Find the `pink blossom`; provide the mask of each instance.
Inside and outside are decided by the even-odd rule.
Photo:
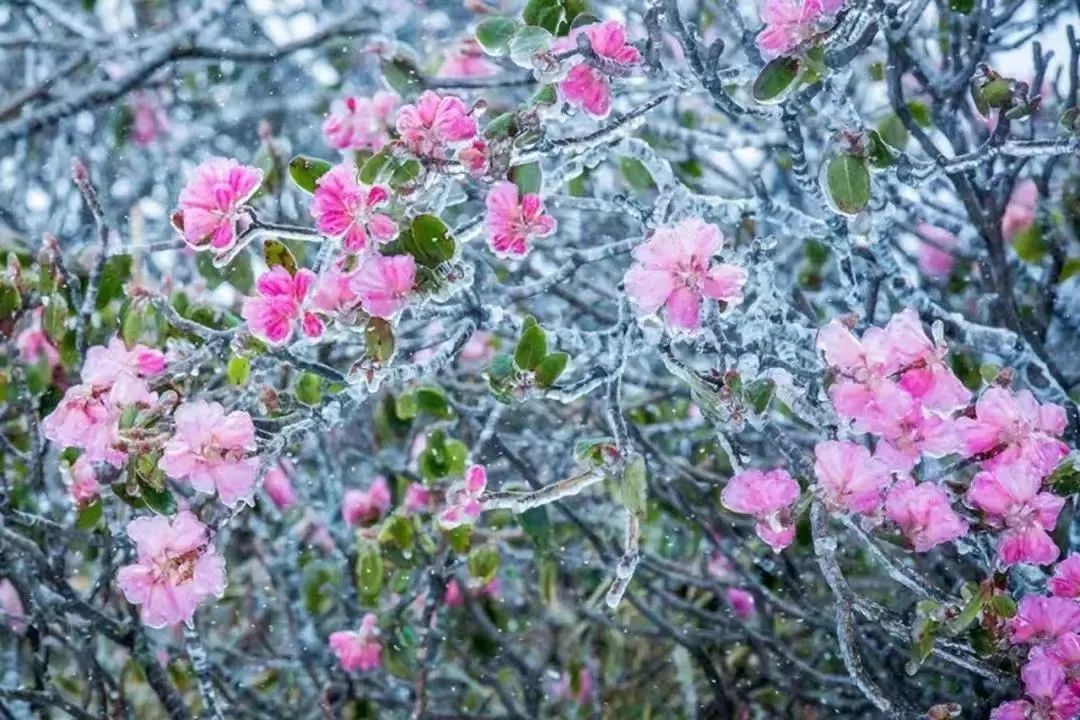
[[[1045,649],[1048,654],[1060,663],[1068,667],[1073,668],[1080,664],[1080,635],[1073,632],[1066,632],[1059,636],[1053,644]]]
[[[367,150],[378,151],[389,139],[390,117],[402,100],[395,92],[379,91],[371,98],[360,98],[352,96],[337,100],[331,105],[330,112],[322,127],[324,137],[328,145],[338,150]]]
[[[8,578],[2,578],[0,582],[0,619],[13,633],[22,634],[27,626],[25,619],[26,615],[24,606],[17,590]]]
[[[278,345],[286,343],[290,339],[298,320],[304,334],[311,338],[320,337],[326,328],[320,316],[304,308],[308,303],[308,295],[315,281],[315,275],[308,269],[299,269],[293,276],[283,266],[275,266],[260,276],[256,284],[257,295],[245,298],[241,313],[253,335],[271,344]]]
[[[489,163],[488,146],[486,142],[478,139],[462,149],[458,152],[457,158],[471,176],[476,177],[482,177],[487,171],[489,167]]]
[[[373,211],[378,207],[385,204],[389,198],[389,192],[383,186],[368,186],[358,181],[356,167],[349,163],[343,163],[335,167],[319,178],[310,206],[310,212],[315,219],[318,230],[328,236],[341,240],[346,250],[356,252],[366,249],[371,239],[383,244],[393,238],[397,231],[397,225],[389,216]]]
[[[263,174],[259,169],[239,164],[236,160],[214,156],[196,167],[179,196],[179,207],[182,219],[180,228],[187,243],[198,250],[209,244],[215,251],[222,252],[232,247],[236,240],[238,223],[244,205],[256,191],[262,182]]]
[[[443,601],[447,607],[460,607],[464,602],[464,596],[460,585],[455,579],[451,579],[447,584],[443,599]],[[482,597],[496,598],[499,596],[501,585],[498,578],[494,578],[478,588],[467,588],[471,597],[481,598]]]
[[[1080,605],[1070,599],[1032,595],[1026,595],[1018,603],[1017,615],[1010,621],[1012,643],[1032,643],[1053,642],[1064,634],[1080,630]]]
[[[1003,213],[1001,223],[1001,231],[1006,241],[1012,242],[1018,235],[1029,228],[1035,222],[1039,192],[1036,183],[1030,179],[1026,179],[1015,187]]]
[[[1056,566],[1053,576],[1048,582],[1048,588],[1052,595],[1076,599],[1080,599],[1080,554],[1072,554]]]
[[[725,597],[736,616],[742,620],[746,620],[753,616],[756,611],[756,602],[754,596],[745,589],[732,587],[724,590]]]
[[[898,526],[912,543],[916,552],[925,552],[939,544],[951,541],[964,536],[968,530],[968,524],[952,509],[948,493],[938,485],[927,481],[917,485],[910,479],[905,479],[895,484],[888,492],[885,503],[885,511],[888,518]]]
[[[165,358],[161,352],[142,345],[135,345],[130,351],[119,337],[113,336],[107,346],[93,346],[88,349],[81,373],[84,382],[99,390],[109,390],[108,402],[120,407],[136,403],[149,404],[157,398],[151,393],[145,379],[162,373],[165,368]]]
[[[482,512],[483,508],[480,499],[486,488],[487,481],[486,468],[479,464],[468,467],[462,480],[455,482],[447,493],[447,506],[439,515],[440,525],[447,530],[451,530],[460,526],[473,524]]]
[[[584,59],[573,66],[564,80],[558,84],[559,91],[564,100],[597,117],[605,117],[610,111],[612,95],[609,74],[613,69],[618,75],[629,74],[631,68],[641,62],[640,53],[627,42],[625,27],[620,23],[613,20],[575,28],[566,38],[552,44],[552,51],[563,52],[576,49],[579,35],[584,34],[588,39],[590,48],[603,62],[594,64],[588,59]]]
[[[1047,492],[1041,492],[1041,478],[1028,466],[1018,463],[1008,465],[997,465],[991,470],[985,470],[975,475],[967,493],[967,501],[986,515],[987,523],[1004,529],[999,542],[997,556],[999,564],[1005,567],[1020,563],[1048,564],[1057,559],[1060,550],[1048,533],[1054,529],[1059,514],[1064,505],[1064,498]]]
[[[779,56],[790,55],[800,46],[831,25],[833,15],[839,11],[844,4],[843,0],[765,0],[761,14],[766,26],[758,35],[756,41],[757,47],[768,61]]]
[[[625,275],[626,292],[640,314],[653,314],[663,309],[667,327],[694,332],[700,328],[701,301],[705,298],[712,298],[733,305],[741,302],[743,286],[748,278],[745,270],[735,265],[712,262],[712,256],[721,249],[723,240],[720,229],[697,218],[691,218],[675,226],[658,229],[647,242],[634,249],[633,256],[636,262]]]
[[[873,514],[879,507],[884,493],[891,481],[890,475],[883,464],[872,456],[866,448],[855,443],[844,441],[827,441],[816,444],[814,470],[824,499],[830,506],[863,514]]]
[[[1015,462],[1025,462],[1042,477],[1053,471],[1059,462],[1068,452],[1068,447],[1056,437],[1063,433],[1066,425],[1066,416],[1063,408],[1055,404],[1040,404],[1027,389],[1014,394],[1000,387],[991,387],[976,401],[974,418],[962,417],[956,420],[956,427],[961,436],[964,448],[969,455],[993,454],[982,461],[984,467],[991,468]]]
[[[370,524],[376,521],[389,507],[391,503],[391,497],[389,487],[385,477],[380,475],[375,477],[370,486],[367,490],[351,489],[345,492],[342,501],[342,515],[346,523],[353,525]]]
[[[991,712],[989,720],[1031,720],[1032,704],[1025,700],[1016,700],[1004,703],[993,709]]]
[[[285,510],[295,504],[296,498],[295,491],[288,473],[278,463],[268,468],[263,481],[263,488],[278,509]]]
[[[504,181],[495,184],[488,193],[486,200],[486,221],[489,246],[499,258],[523,257],[529,253],[528,241],[534,237],[548,237],[558,228],[556,220],[545,213],[542,199],[536,193],[525,193],[520,199],[518,187],[513,182]]]
[[[376,615],[369,612],[363,617],[359,631],[340,631],[332,633],[329,638],[329,645],[337,657],[343,669],[348,672],[356,670],[366,672],[380,667],[382,646],[378,639],[379,632]]]
[[[1020,671],[1026,694],[1034,701],[1035,716],[1041,720],[1073,720],[1080,711],[1080,697],[1075,694],[1068,684],[1065,669],[1051,657],[1033,650],[1032,656]]]
[[[405,511],[410,514],[416,513],[425,512],[429,509],[432,497],[431,492],[426,487],[419,483],[413,482],[408,485],[405,492],[404,503]]]
[[[410,255],[384,256],[376,254],[363,259],[357,272],[351,276],[350,288],[360,299],[363,309],[371,315],[386,319],[392,319],[406,306],[415,284],[416,272],[415,259]]]
[[[127,454],[118,448],[120,408],[108,402],[108,392],[95,389],[89,385],[84,384],[70,387],[55,409],[42,421],[42,433],[49,440],[61,446],[81,448],[88,462],[107,462],[116,467],[121,467]]]
[[[785,470],[777,468],[766,473],[758,470],[749,470],[736,474],[724,488],[721,498],[724,506],[734,512],[751,515],[758,521],[755,530],[760,538],[778,552],[789,545],[794,538],[795,530],[790,507],[799,499],[800,489],[798,484]]]
[[[42,361],[50,369],[54,368],[60,364],[59,351],[45,333],[41,324],[44,308],[37,308],[32,314],[32,321],[30,325],[21,331],[15,340],[15,345],[22,360],[28,364],[35,364]]]
[[[137,145],[146,146],[151,144],[160,136],[169,132],[170,127],[169,118],[162,105],[156,96],[147,92],[136,92],[131,95],[132,129],[132,138]]]
[[[447,54],[435,76],[445,78],[480,78],[491,77],[499,72],[499,68],[489,61],[479,43],[473,37],[465,37],[458,42]]]
[[[258,467],[257,459],[246,456],[256,448],[254,427],[249,413],[237,410],[227,414],[218,402],[192,401],[181,405],[174,414],[175,433],[165,446],[158,466],[172,478],[179,480],[185,479],[198,491],[208,493],[216,492],[223,503],[232,508],[240,500],[250,502]]]
[[[589,703],[593,693],[593,682],[591,673],[588,668],[581,666],[576,671],[572,668],[562,673],[558,681],[552,688],[552,695],[556,698],[564,700],[571,700],[579,704]],[[573,691],[572,673],[577,673],[577,692]]]
[[[464,102],[456,96],[442,96],[432,91],[426,91],[412,104],[403,106],[397,116],[396,128],[406,146],[418,156],[439,160],[447,159],[452,148],[461,142],[472,139],[477,134],[477,123],[469,114]]]
[[[917,259],[920,269],[927,275],[933,278],[948,278],[952,270],[955,260],[954,256],[948,251],[957,247],[959,240],[955,235],[947,230],[927,223],[919,223],[916,228],[917,233],[927,241],[919,243]]]
[[[310,299],[310,306],[324,313],[335,314],[350,311],[359,303],[359,299],[351,288],[352,275],[335,266],[326,271],[319,277],[314,291]]]
[[[68,482],[71,495],[78,508],[84,508],[97,500],[100,494],[100,484],[97,478],[97,473],[93,463],[86,459],[86,455],[81,455],[71,467],[65,469],[65,475]]]
[[[214,552],[206,526],[187,510],[178,513],[172,521],[163,516],[139,517],[127,525],[127,534],[137,547],[137,563],[120,568],[117,574],[117,583],[129,602],[139,605],[143,623],[151,627],[159,628],[184,622],[190,623],[197,605],[207,598],[223,596],[226,584],[224,559]]]

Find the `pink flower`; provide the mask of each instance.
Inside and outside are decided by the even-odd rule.
[[[948,278],[952,270],[955,260],[954,256],[948,251],[956,247],[960,241],[955,235],[945,229],[926,223],[919,223],[916,228],[917,233],[927,241],[919,243],[917,259],[920,269],[928,276],[939,279]]]
[[[917,485],[910,479],[904,479],[893,486],[888,493],[885,502],[885,511],[888,518],[898,526],[912,543],[916,552],[925,552],[939,544],[951,541],[964,536],[968,530],[968,526],[951,507],[949,495],[939,486],[928,481]]]
[[[799,499],[800,489],[798,484],[785,470],[777,468],[766,473],[758,470],[747,470],[732,477],[722,492],[721,500],[725,507],[734,512],[751,515],[758,521],[755,530],[759,537],[777,552],[790,545],[796,533],[791,514],[791,506]]]
[[[528,241],[533,237],[545,237],[552,234],[557,228],[556,220],[545,213],[542,199],[536,193],[527,193],[519,199],[518,187],[514,183],[505,181],[494,184],[486,198],[486,222],[489,235],[489,246],[499,258],[524,257],[529,252]]]
[[[1028,661],[1021,670],[1021,675],[1027,695],[1033,699],[1035,707],[1035,717],[1045,720],[1073,720],[1080,711],[1080,697],[1075,694],[1068,684],[1065,670],[1055,659],[1040,652],[1035,649]]]
[[[1026,595],[1018,603],[1017,615],[1010,621],[1012,643],[1032,643],[1053,642],[1066,633],[1077,632],[1080,628],[1080,605],[1070,599],[1053,597]]]
[[[376,254],[363,259],[359,270],[351,277],[350,288],[360,299],[363,309],[371,315],[386,319],[392,319],[405,307],[412,292],[415,283],[416,269],[414,258],[410,255],[384,256]]]
[[[432,91],[425,91],[414,104],[403,106],[397,116],[396,128],[406,146],[418,156],[439,160],[447,159],[451,150],[456,144],[473,138],[477,132],[477,124],[460,98],[453,96],[444,97]]]
[[[25,609],[17,590],[9,579],[4,578],[0,580],[0,619],[12,632],[22,635],[27,627]]]
[[[484,492],[487,482],[486,468],[482,465],[472,465],[466,471],[462,480],[455,483],[447,493],[447,506],[439,515],[440,525],[447,530],[451,530],[460,526],[473,524],[483,510],[482,504],[480,499]]]
[[[203,249],[207,243],[215,250],[220,252],[231,248],[235,242],[237,233],[237,223],[244,205],[256,191],[262,182],[263,174],[259,169],[239,164],[237,160],[215,157],[203,162],[194,170],[187,184],[180,193],[179,203],[182,222],[180,228],[187,243],[197,249]]]
[[[127,454],[118,448],[120,408],[108,402],[108,393],[84,384],[70,387],[55,409],[42,421],[42,433],[49,440],[61,446],[81,448],[88,462],[107,462],[116,467],[122,467]]]
[[[1080,599],[1080,554],[1072,554],[1056,566],[1053,576],[1048,582],[1048,588],[1052,595],[1076,599]]]
[[[490,77],[498,73],[499,69],[486,58],[483,49],[473,37],[465,37],[458,42],[447,54],[436,75],[443,78],[481,78]]]
[[[863,514],[872,514],[879,508],[883,494],[891,482],[891,477],[883,464],[871,456],[868,450],[862,446],[848,441],[828,441],[816,444],[814,470],[825,501],[834,508],[847,510]]]
[[[1042,477],[1053,471],[1059,462],[1068,452],[1068,447],[1055,437],[1063,433],[1067,423],[1064,408],[1055,404],[1039,404],[1030,391],[1024,390],[1014,394],[1000,387],[991,387],[975,402],[975,419],[963,417],[956,420],[956,427],[961,436],[965,450],[970,455],[988,453],[993,455],[983,460],[983,466],[989,469],[1018,461],[1026,463]]]
[[[1000,465],[975,475],[967,493],[968,502],[983,512],[991,525],[1004,528],[999,542],[997,555],[998,563],[1004,567],[1020,563],[1048,564],[1056,560],[1060,551],[1048,533],[1053,530],[1065,501],[1062,497],[1041,491],[1041,478],[1031,468],[1019,463],[1009,465]]]
[[[1030,720],[1031,716],[1032,706],[1027,700],[1016,700],[1003,703],[991,711],[990,720]]]
[[[100,485],[97,478],[97,473],[93,463],[86,459],[85,454],[78,458],[70,468],[65,468],[65,475],[68,482],[71,495],[78,508],[84,508],[97,500],[100,494]]]
[[[488,146],[486,142],[482,140],[474,140],[471,144],[459,150],[457,158],[471,176],[476,177],[481,177],[487,172],[489,165]]]
[[[420,483],[412,482],[406,488],[404,501],[405,511],[410,514],[428,511],[432,497],[430,491]]]
[[[141,517],[128,524],[126,532],[137,548],[137,562],[118,569],[117,583],[129,602],[139,605],[142,622],[150,627],[159,628],[184,622],[190,623],[197,605],[211,596],[222,597],[226,586],[225,563],[223,558],[214,552],[206,526],[187,510],[178,513],[172,521],[163,516]]]
[[[834,14],[839,11],[844,4],[843,0],[765,0],[761,15],[766,26],[758,35],[756,41],[757,46],[767,61],[779,56],[790,55],[801,45],[812,38],[830,25]]]
[[[243,411],[236,411],[226,414],[221,404],[202,401],[191,401],[181,405],[174,414],[175,433],[165,446],[158,466],[172,478],[179,480],[185,479],[198,491],[208,493],[216,492],[223,503],[232,508],[240,500],[250,502],[258,467],[257,459],[247,457],[247,453],[256,449],[254,425],[249,414]]]
[[[736,616],[743,620],[747,620],[755,614],[756,610],[756,604],[754,596],[745,589],[731,587],[724,590],[725,597]]]
[[[381,655],[382,645],[377,639],[379,634],[376,615],[369,612],[363,617],[359,631],[340,631],[332,633],[329,638],[329,645],[337,657],[343,669],[348,672],[359,670],[363,672],[375,669],[381,666]]]
[[[331,106],[330,112],[321,129],[328,145],[338,150],[367,150],[378,151],[389,139],[390,117],[402,99],[394,92],[379,91],[371,98],[360,98],[351,96],[337,100]]]
[[[147,92],[136,92],[131,95],[132,129],[132,138],[137,145],[146,146],[151,144],[160,136],[169,132],[170,125],[168,116],[155,95]]]
[[[44,332],[41,324],[44,308],[38,308],[33,312],[31,324],[19,333],[15,340],[15,345],[22,360],[28,364],[35,364],[42,361],[50,369],[54,368],[60,364],[59,351]]]
[[[291,337],[295,326],[299,320],[303,333],[310,338],[319,338],[325,330],[324,322],[318,315],[305,309],[308,295],[315,281],[315,275],[308,269],[299,269],[293,276],[283,266],[275,266],[260,276],[256,285],[257,295],[245,298],[241,312],[252,334],[273,345],[285,344]]]
[[[88,349],[81,373],[84,383],[91,385],[97,390],[109,390],[108,402],[120,407],[136,403],[149,404],[156,399],[144,379],[160,374],[165,368],[165,359],[163,353],[139,344],[129,351],[121,339],[114,336],[106,346],[94,346]]]
[[[460,607],[464,602],[464,597],[461,586],[455,579],[451,579],[447,584],[443,599],[444,602],[447,607]],[[478,588],[469,589],[470,597],[481,597],[498,598],[501,586],[498,578],[494,578]]]
[[[1039,192],[1036,183],[1030,179],[1026,179],[1015,187],[1003,213],[1001,223],[1001,231],[1006,241],[1012,242],[1019,234],[1030,227],[1035,222]]]
[[[370,524],[376,521],[389,507],[391,503],[391,497],[386,478],[381,476],[376,476],[368,490],[352,489],[345,492],[342,501],[342,515],[346,523],[353,525]]]
[[[613,71],[621,75],[630,73],[630,69],[642,61],[637,50],[626,41],[626,31],[622,24],[615,21],[608,21],[575,28],[566,38],[553,43],[552,51],[565,52],[576,48],[578,35],[585,34],[594,53],[602,60],[594,65],[588,58],[574,65],[558,87],[563,99],[597,117],[604,117],[609,113],[611,104],[611,90],[609,73]]]
[[[694,332],[700,328],[700,311],[703,298],[712,298],[733,305],[742,301],[742,288],[748,278],[744,269],[734,265],[712,262],[712,256],[722,248],[722,236],[718,228],[698,218],[691,218],[675,226],[658,229],[647,242],[634,249],[633,256],[636,262],[625,275],[625,287],[631,301],[641,314],[651,314],[663,309],[667,327]]]
[[[263,481],[263,488],[278,509],[284,510],[295,504],[296,497],[295,492],[288,474],[278,463],[268,468]]]
[[[346,312],[354,308],[360,300],[350,287],[352,278],[351,274],[344,272],[339,267],[332,267],[320,276],[310,300],[310,306],[324,313],[331,314]]]
[[[342,163],[319,178],[311,203],[310,212],[315,219],[318,230],[325,235],[341,240],[346,250],[354,253],[369,247],[369,238],[381,243],[391,240],[397,232],[397,225],[388,215],[374,212],[375,208],[386,203],[390,197],[385,187],[364,185],[358,181],[356,168],[351,163]]]

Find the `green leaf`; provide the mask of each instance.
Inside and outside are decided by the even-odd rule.
[[[488,374],[494,380],[501,380],[509,378],[515,371],[512,356],[505,354],[499,354],[494,357],[488,367]]]
[[[623,157],[620,160],[620,169],[623,176],[631,187],[643,191],[652,188],[654,183],[651,175],[646,168],[643,163],[635,158]]]
[[[921,102],[913,100],[906,103],[909,112],[916,123],[922,127],[927,128],[931,126],[932,122],[931,112],[928,106]]]
[[[389,182],[393,188],[398,189],[411,186],[417,178],[421,175],[423,168],[418,160],[410,158],[397,166],[391,175]]]
[[[382,589],[384,573],[384,565],[380,550],[374,544],[367,544],[360,552],[357,559],[355,572],[357,588],[361,597],[367,602],[372,603],[377,600]]]
[[[264,242],[263,253],[264,260],[269,268],[282,267],[288,271],[290,275],[296,275],[298,269],[298,265],[295,257],[292,252],[283,242],[276,240],[269,239]]]
[[[467,553],[471,543],[472,527],[469,525],[463,525],[444,533],[448,543],[453,550],[460,555]]]
[[[849,154],[840,154],[829,160],[826,173],[826,179],[828,194],[839,211],[849,215],[857,214],[867,206],[871,197],[870,174],[865,160]]]
[[[492,17],[483,21],[477,26],[475,34],[478,42],[488,54],[496,57],[506,55],[509,51],[509,41],[518,28],[518,24],[515,20],[505,17]]]
[[[551,536],[551,524],[546,506],[538,506],[516,516],[524,532],[535,541],[538,547],[544,548],[548,546]]]
[[[984,598],[981,593],[976,593],[969,600],[961,612],[950,620],[946,628],[947,632],[954,637],[965,631],[976,619],[983,608]]]
[[[896,114],[888,116],[878,123],[877,129],[883,141],[892,147],[898,150],[903,150],[906,146],[909,140],[909,135],[907,130],[900,118]]]
[[[1037,263],[1043,258],[1049,248],[1044,240],[1038,223],[1032,223],[1031,225],[1017,233],[1014,237],[1012,245],[1019,258],[1028,263]]]
[[[1011,83],[1008,79],[1000,78],[992,80],[984,85],[980,91],[981,98],[984,103],[990,107],[995,108],[1002,108],[1010,104],[1012,100],[1012,88]]]
[[[513,63],[528,70],[532,68],[532,58],[539,53],[546,52],[550,47],[553,37],[549,31],[540,27],[527,26],[519,29],[510,40],[508,47],[510,57]]]
[[[582,0],[528,0],[523,11],[523,20],[527,25],[540,27],[555,35],[565,35],[569,33],[573,22],[577,16],[585,12],[587,4]]]
[[[67,302],[60,293],[54,293],[49,299],[48,303],[45,307],[42,318],[42,327],[46,336],[57,346],[62,340],[67,330],[66,325],[68,314]]]
[[[970,14],[975,6],[975,0],[949,0],[948,6],[951,11],[963,14]]]
[[[385,521],[379,535],[380,543],[388,544],[392,543],[404,551],[410,550],[414,542],[414,531],[412,523],[406,517],[399,515],[393,515]]]
[[[513,181],[518,187],[520,193],[539,193],[542,185],[542,172],[539,163],[535,162],[516,166],[511,169],[510,174]]]
[[[775,390],[775,383],[772,379],[766,378],[762,378],[753,381],[746,386],[744,392],[744,396],[749,406],[759,415],[766,411],[773,397]]]
[[[517,115],[511,111],[500,115],[492,119],[485,128],[484,135],[487,139],[499,139],[509,137],[517,132]]]
[[[298,187],[308,193],[313,194],[317,186],[317,181],[333,167],[331,162],[317,158],[300,155],[291,159],[289,163],[289,176]]]
[[[382,179],[385,173],[384,171],[389,171],[394,165],[394,161],[392,153],[387,149],[383,149],[369,158],[361,167],[359,174],[359,181],[367,185],[374,185]]]
[[[140,483],[140,490],[142,499],[146,506],[157,514],[170,516],[175,514],[178,508],[175,500],[171,492],[167,489],[158,490],[145,483]]]
[[[564,371],[569,360],[569,355],[564,352],[556,352],[547,355],[540,363],[535,370],[535,384],[541,388],[550,388]]]
[[[514,360],[517,366],[523,370],[535,370],[547,355],[547,344],[546,333],[538,325],[525,328],[515,349]]]
[[[230,359],[227,366],[227,378],[229,383],[234,386],[240,387],[246,385],[250,374],[250,360],[246,357],[237,355],[233,355]]]
[[[214,290],[226,281],[243,294],[249,294],[254,284],[254,279],[250,256],[246,254],[240,255],[233,259],[227,267],[219,268],[214,265],[214,259],[212,253],[202,252],[196,255],[196,267],[200,274],[206,281],[208,289]]]
[[[442,389],[434,386],[425,386],[417,389],[415,393],[415,400],[418,410],[422,411],[435,418],[442,419],[448,419],[454,417],[445,393]]]
[[[484,545],[473,550],[468,557],[468,567],[470,575],[485,584],[494,579],[498,571],[500,560],[498,549],[492,545]]]
[[[96,309],[100,310],[104,308],[114,299],[120,299],[124,297],[124,284],[130,280],[132,267],[132,256],[128,254],[117,254],[109,257],[105,262],[99,279]]]
[[[323,380],[319,375],[309,372],[302,372],[297,379],[294,392],[298,401],[309,406],[316,406],[320,404],[322,397],[322,386]]]
[[[402,57],[396,57],[382,62],[382,74],[384,79],[390,87],[404,97],[409,97],[419,92],[423,86],[423,80],[418,68],[412,61]]]
[[[1080,258],[1073,257],[1075,258],[1068,258],[1063,264],[1059,279],[1059,282],[1063,282],[1080,273]]]
[[[992,611],[999,617],[1007,619],[1013,618],[1017,613],[1017,605],[1013,598],[1007,595],[996,595],[991,599],[990,604]]]
[[[435,215],[427,214],[422,214],[413,219],[411,226],[411,232],[405,235],[404,247],[407,252],[414,257],[419,264],[430,268],[434,268],[453,258],[455,247],[455,241],[450,237],[449,230],[443,221]]]
[[[621,499],[625,508],[640,519],[645,517],[647,510],[647,467],[643,456],[637,454],[626,466],[623,475],[620,491]]]
[[[542,600],[546,605],[551,606],[557,602],[558,598],[558,567],[555,561],[550,558],[546,558],[540,562],[539,570],[540,588],[540,595]]]
[[[793,89],[800,70],[800,63],[798,59],[790,57],[779,57],[769,62],[762,70],[754,81],[752,92],[754,99],[763,104],[771,104],[781,102],[788,92]]]
[[[99,522],[103,514],[103,504],[100,498],[78,510],[76,520],[76,528],[80,530],[87,531],[93,529]]]
[[[0,278],[0,318],[6,319],[12,317],[22,304],[22,299],[19,290],[11,283]]]
[[[365,329],[365,343],[368,356],[377,362],[385,364],[393,357],[395,346],[395,339],[392,326],[383,318],[371,317]]]

